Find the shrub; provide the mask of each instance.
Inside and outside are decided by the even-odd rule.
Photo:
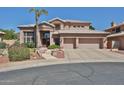
[[[28,59],[30,59],[30,50],[27,48],[23,47],[19,47],[13,46],[15,47],[10,47],[8,50],[9,57],[10,61],[20,61]]]
[[[28,48],[35,48],[35,43],[31,42],[27,42],[29,43],[25,43],[25,46]]]
[[[61,47],[58,45],[53,44],[53,45],[48,46],[48,49],[56,49]]]
[[[6,43],[2,42],[0,42],[0,49],[5,49],[6,47]]]

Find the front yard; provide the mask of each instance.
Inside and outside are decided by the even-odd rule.
[[[8,47],[5,43],[1,42],[0,51],[0,57],[1,61],[0,62],[3,62],[16,61],[32,60],[41,59],[46,59],[43,57],[43,53],[44,54],[46,53],[48,56],[48,57],[51,56],[58,58],[64,58],[64,52],[61,48],[60,50],[60,47],[56,45],[52,45],[47,48],[45,47],[35,48],[35,44],[34,43],[30,43],[20,44],[17,40],[13,45],[9,46]],[[49,56],[47,53],[47,51],[51,51],[49,53]]]

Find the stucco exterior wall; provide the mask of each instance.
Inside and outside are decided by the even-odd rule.
[[[112,48],[112,41],[118,41],[119,43],[118,49],[124,49],[124,36],[122,37],[116,37],[108,38],[108,41],[107,48],[110,49]]]
[[[120,37],[120,49],[124,49],[124,37]]]

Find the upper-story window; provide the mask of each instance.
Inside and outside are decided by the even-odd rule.
[[[119,26],[117,29],[116,27],[116,33],[122,32],[121,31]]]
[[[114,33],[116,33],[116,29],[112,29],[111,31],[112,35]]]
[[[60,30],[61,29],[60,24],[55,24],[55,28],[56,30]]]

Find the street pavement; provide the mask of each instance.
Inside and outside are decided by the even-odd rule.
[[[18,85],[102,85],[100,84],[105,85],[123,85],[124,83],[124,63],[106,63],[102,62],[100,63],[96,62],[98,63],[76,63],[66,64],[62,64],[47,66],[30,68],[18,70],[6,72],[0,72],[0,84]]]
[[[115,84],[119,85],[124,84],[124,54],[120,54],[115,52],[111,52],[110,50],[98,49],[68,49],[70,50],[65,50],[65,58],[63,59],[58,59],[38,60],[29,60],[21,62],[12,62],[4,64],[0,64],[0,84],[23,85],[39,85],[37,84],[44,85],[92,85],[102,85],[111,85]]]

